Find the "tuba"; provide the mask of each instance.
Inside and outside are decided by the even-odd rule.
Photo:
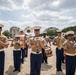
[[[25,28],[25,30],[28,34],[29,33],[32,31],[32,28],[28,26],[28,27]]]

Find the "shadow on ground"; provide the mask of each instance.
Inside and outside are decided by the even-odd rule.
[[[54,75],[66,75],[62,72],[56,72],[56,74],[51,74]]]
[[[47,71],[52,68],[52,66],[47,64],[45,64],[43,63],[41,67],[41,71]]]
[[[8,67],[10,68],[4,73],[7,75],[16,75],[20,72],[15,71],[17,72],[13,72],[14,68],[13,66]]]

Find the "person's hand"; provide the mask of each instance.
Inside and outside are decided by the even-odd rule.
[[[75,42],[74,47],[76,47],[76,43]]]
[[[73,46],[73,49],[76,49],[76,46]]]
[[[37,46],[38,41],[37,43],[35,40],[34,45],[35,46]]]
[[[38,39],[39,43],[43,43],[42,42],[41,38],[39,41]]]
[[[19,45],[21,44],[17,43],[15,44]]]

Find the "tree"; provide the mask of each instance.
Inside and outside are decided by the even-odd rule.
[[[3,34],[7,37],[9,37],[10,34],[8,30],[6,30],[1,34]]]
[[[76,34],[76,26],[73,26],[65,28],[61,31],[66,32],[71,30],[74,31]]]
[[[57,35],[57,32],[53,30],[48,30],[47,33],[47,35],[52,36]]]

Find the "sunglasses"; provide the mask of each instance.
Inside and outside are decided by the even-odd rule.
[[[69,34],[68,36],[73,36],[73,34]]]
[[[57,32],[60,33],[62,32]]]
[[[35,29],[37,30],[33,30],[36,31],[41,31],[39,29]]]

